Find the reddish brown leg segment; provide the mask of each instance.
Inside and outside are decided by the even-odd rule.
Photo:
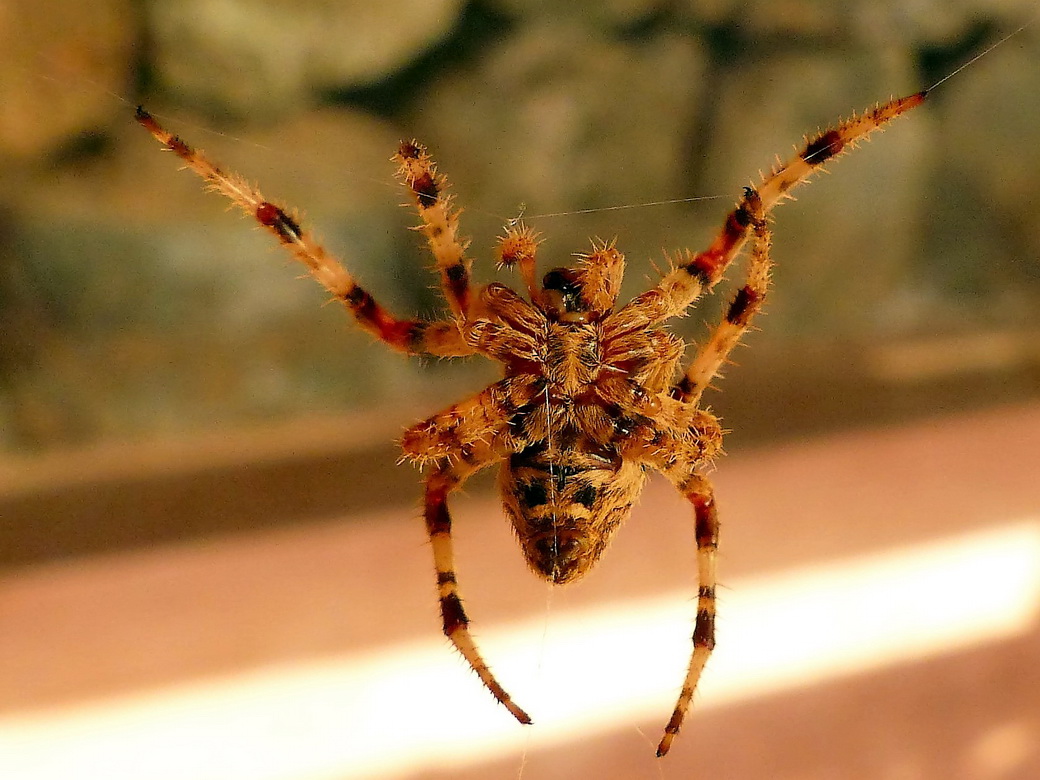
[[[425,499],[425,520],[433,551],[444,632],[492,694],[521,724],[530,724],[531,720],[527,713],[514,703],[511,697],[498,682],[483,659],[469,631],[469,622],[460,599],[454,565],[454,558],[450,516],[446,501],[448,493],[459,485],[460,478],[453,473],[451,467],[444,467],[430,477],[427,483]]]

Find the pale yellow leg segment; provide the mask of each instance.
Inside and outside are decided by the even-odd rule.
[[[715,645],[716,583],[716,557],[719,527],[713,492],[710,484],[702,475],[694,474],[680,488],[694,508],[699,582],[697,615],[692,639],[693,649],[686,675],[675,707],[656,752],[659,757],[667,753],[675,736],[679,731],[706,663]]]
[[[225,172],[213,163],[200,151],[193,148],[158,124],[155,119],[142,108],[137,108],[137,121],[166,147],[178,155],[188,168],[206,181],[215,190],[229,199],[249,216],[256,218],[282,241],[297,260],[307,267],[311,274],[334,296],[342,297],[348,294],[355,285],[353,277],[308,235],[304,234],[292,217],[266,199],[261,192],[237,174]]]
[[[452,198],[447,193],[448,183],[446,177],[437,171],[436,166],[425,147],[415,141],[401,143],[397,152],[392,159],[399,164],[398,177],[411,191],[421,222],[417,229],[425,236],[441,278],[442,289],[453,314],[464,320],[468,318],[471,300],[470,277],[471,261],[464,256],[469,242],[459,236],[459,210],[452,207]]]
[[[449,466],[431,476],[427,483],[425,502],[425,519],[433,551],[444,632],[492,694],[520,723],[529,724],[531,720],[527,713],[514,703],[509,695],[493,675],[480,653],[469,631],[469,621],[463,609],[454,568],[454,556],[451,529],[451,521],[446,502],[447,494],[459,485],[460,479]]]
[[[510,420],[517,410],[531,403],[540,389],[540,384],[533,377],[506,377],[490,385],[480,392],[414,425],[405,431],[400,441],[404,457],[423,467],[428,465],[445,470],[459,480],[465,479],[477,470],[495,461],[504,452],[509,452],[511,444],[506,437],[510,436]],[[492,447],[493,442],[500,444],[498,450]]]
[[[853,149],[858,143],[896,118],[923,103],[927,93],[922,91],[909,96],[891,100],[859,115],[855,114],[851,117],[807,140],[799,154],[770,172],[756,188],[767,213],[796,186],[806,181],[813,175],[823,170],[823,164]]]

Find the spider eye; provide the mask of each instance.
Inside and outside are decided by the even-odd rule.
[[[566,268],[558,268],[550,271],[543,277],[543,297],[550,310],[559,315],[586,311],[587,307],[582,295],[583,286],[580,272],[576,269]]]
[[[580,296],[582,286],[579,280],[579,273],[576,269],[564,268],[558,268],[550,271],[543,277],[543,290],[558,290],[566,296]]]

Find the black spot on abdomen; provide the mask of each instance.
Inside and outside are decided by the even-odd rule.
[[[591,510],[593,507],[597,498],[597,489],[592,484],[586,484],[577,490],[574,495],[574,501]]]
[[[531,482],[519,483],[517,487],[517,497],[522,505],[531,508],[537,507],[545,504],[548,499],[548,493],[544,483],[536,480]]]

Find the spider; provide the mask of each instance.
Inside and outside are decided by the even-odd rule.
[[[521,724],[532,722],[493,675],[472,638],[457,584],[448,496],[477,471],[500,462],[499,491],[528,565],[554,585],[578,580],[593,567],[628,516],[650,470],[661,472],[692,505],[699,577],[692,653],[678,699],[656,752],[666,754],[682,724],[703,669],[715,645],[716,565],[719,525],[713,489],[706,475],[721,448],[722,430],[716,416],[699,405],[701,396],[762,306],[771,270],[769,211],[825,164],[926,98],[924,91],[877,106],[808,138],[798,153],[745,191],[708,248],[700,252],[681,251],[657,285],[619,306],[617,301],[625,263],[614,243],[595,242],[573,267],[553,268],[536,284],[537,234],[518,220],[508,223],[495,251],[500,265],[518,268],[527,298],[503,284],[472,287],[466,241],[459,234],[459,211],[427,150],[416,141],[402,142],[394,156],[398,178],[411,193],[451,314],[437,322],[394,317],[288,213],[238,176],[224,172],[138,107],[135,119],[191,169],[263,226],[353,315],[360,327],[393,349],[409,354],[448,357],[479,355],[502,364],[504,377],[477,393],[405,431],[401,441],[404,457],[426,468],[424,516],[433,554],[443,631],[494,696]],[[686,344],[662,326],[717,284],[746,241],[752,242],[746,276],[720,321],[676,381]]]

